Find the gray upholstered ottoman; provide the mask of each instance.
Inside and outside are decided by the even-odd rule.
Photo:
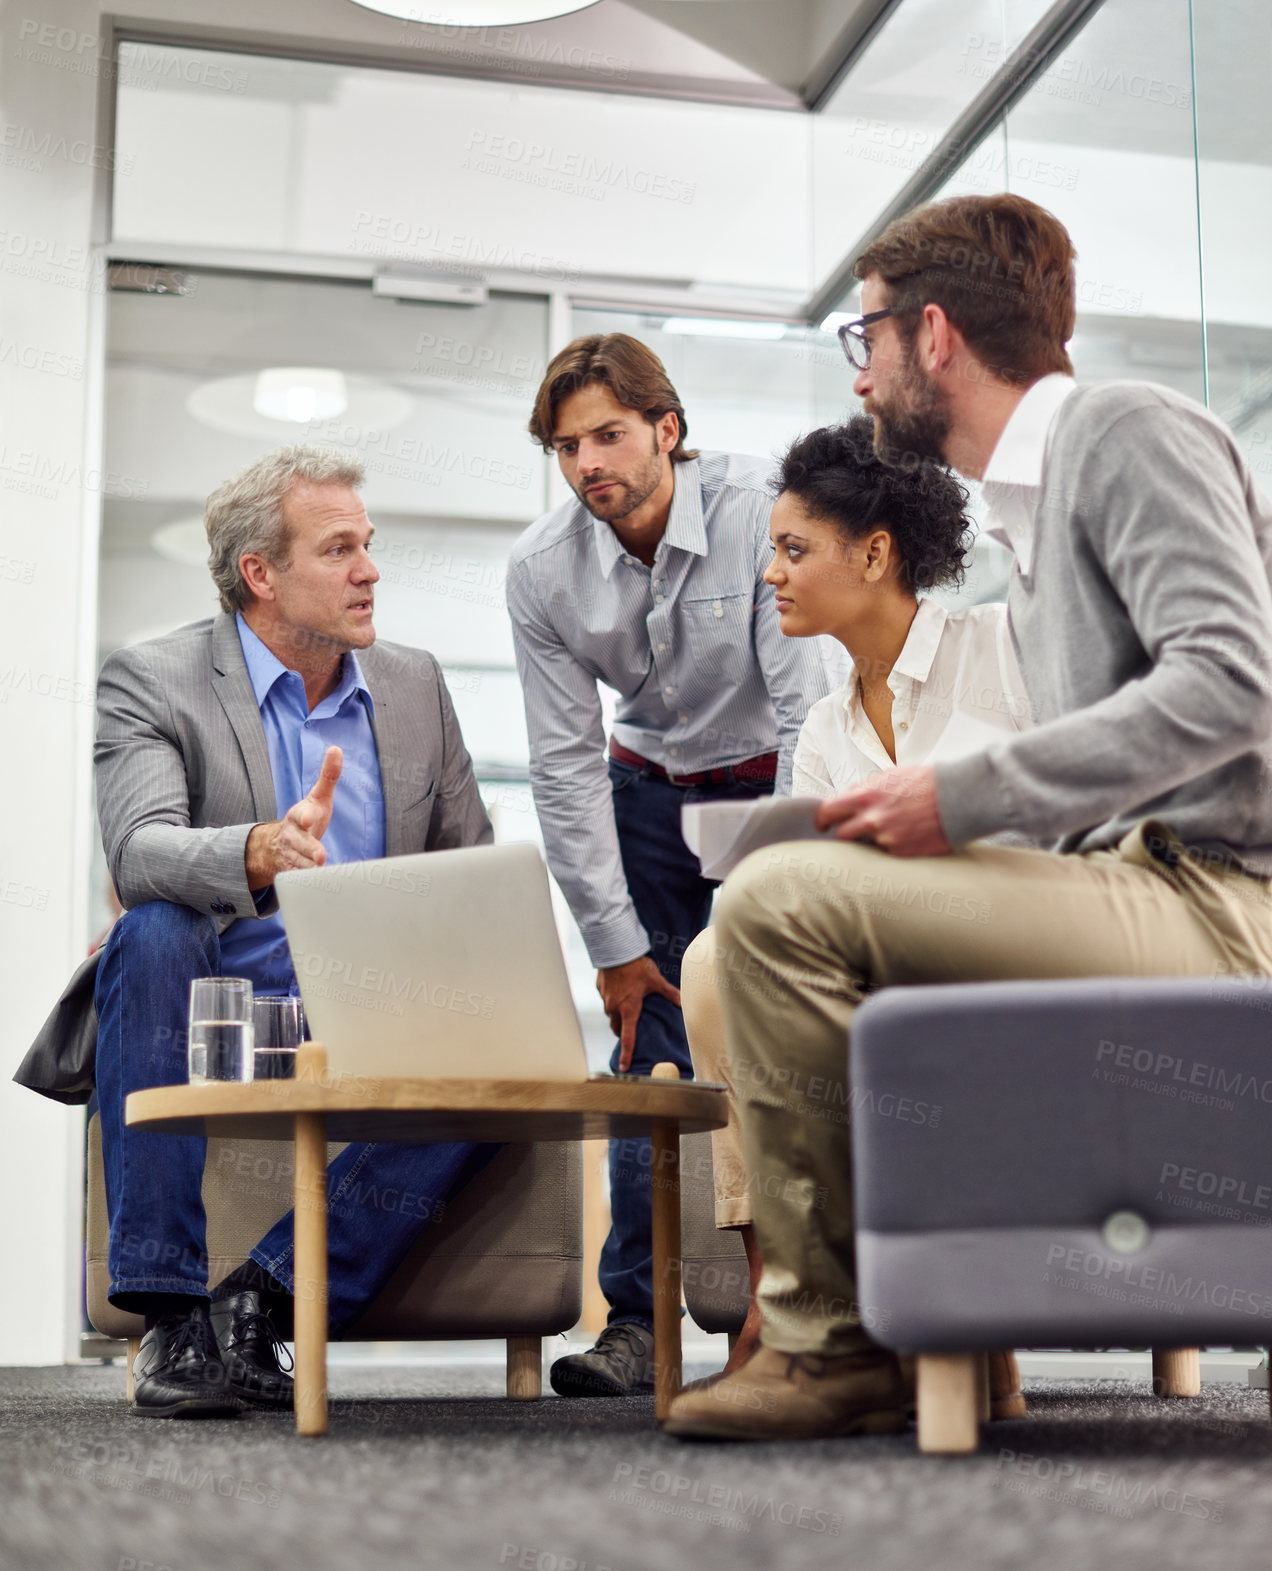
[[[858,1287],[877,1339],[901,1353],[919,1354],[920,1448],[974,1449],[979,1352],[1028,1345],[1192,1347],[1202,1343],[1264,1346],[1272,1334],[1272,980],[1100,980],[887,989],[868,1001],[854,1019],[850,1051]]]

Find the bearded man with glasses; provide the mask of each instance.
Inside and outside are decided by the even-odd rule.
[[[666,1426],[675,1435],[765,1439],[890,1432],[905,1425],[908,1390],[897,1358],[869,1338],[855,1287],[850,1125],[807,1117],[801,1088],[820,1079],[827,1106],[850,1106],[844,1048],[857,1004],[886,985],[1093,976],[1191,976],[1272,973],[1272,511],[1230,431],[1204,408],[1168,388],[1126,381],[1078,387],[1066,348],[1075,326],[1075,248],[1056,217],[1017,195],[955,197],[898,219],[856,261],[865,314],[841,332],[881,459],[900,466],[935,458],[983,484],[989,532],[1014,552],[1007,614],[1036,726],[954,759],[888,771],[822,804],[818,820],[835,838],[756,852],[727,879],[717,905],[718,940],[750,985],[721,994],[731,1057],[752,1067],[739,1091],[739,1120],[754,1179],[754,1226],[762,1260],[760,1349],[741,1370],[676,1400]],[[1050,851],[983,843],[1007,829],[1040,840]],[[951,920],[972,901],[988,921]]]

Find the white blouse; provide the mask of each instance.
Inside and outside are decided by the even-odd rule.
[[[1027,729],[1031,723],[1030,707],[1010,642],[1005,604],[983,604],[952,612],[930,599],[921,599],[905,643],[887,682],[893,694],[892,721],[898,766],[926,764],[956,758],[982,749],[1003,734]],[[854,670],[846,683],[811,707],[801,729],[794,756],[793,795],[831,798],[894,764],[862,708],[859,676]]]

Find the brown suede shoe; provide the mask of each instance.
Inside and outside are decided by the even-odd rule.
[[[897,1357],[880,1349],[847,1355],[791,1354],[761,1347],[742,1369],[693,1392],[682,1392],[675,1400],[662,1426],[667,1433],[681,1437],[751,1440],[807,1439],[856,1434],[891,1434],[906,1426],[906,1395]]]
[[[683,1385],[678,1395],[687,1396],[704,1390],[718,1383],[726,1377],[725,1372],[721,1370],[709,1376],[698,1378]]]
[[[1026,1404],[1021,1388],[1021,1381],[1016,1357],[1013,1351],[988,1353],[988,1368],[990,1395],[990,1420],[1018,1419],[1026,1415]]]

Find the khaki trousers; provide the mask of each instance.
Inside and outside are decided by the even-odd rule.
[[[729,1086],[727,1126],[711,1133],[715,1202],[715,1219],[717,1228],[737,1228],[752,1222],[752,1207],[736,1101],[733,1094],[720,993],[722,982],[718,966],[718,950],[715,929],[707,926],[688,946],[682,960],[681,987],[682,1007],[695,1081],[720,1081]]]
[[[868,1346],[869,1309],[856,1301],[846,1043],[855,1009],[867,992],[885,985],[1098,976],[1194,976],[1272,973],[1272,897],[1265,883],[1181,853],[1170,831],[1151,821],[1141,825],[1116,849],[1079,857],[979,843],[942,858],[898,859],[866,844],[812,841],[763,848],[729,875],[717,900],[715,929],[719,988],[763,1270],[759,1293],[765,1345],[788,1352],[848,1352]]]

